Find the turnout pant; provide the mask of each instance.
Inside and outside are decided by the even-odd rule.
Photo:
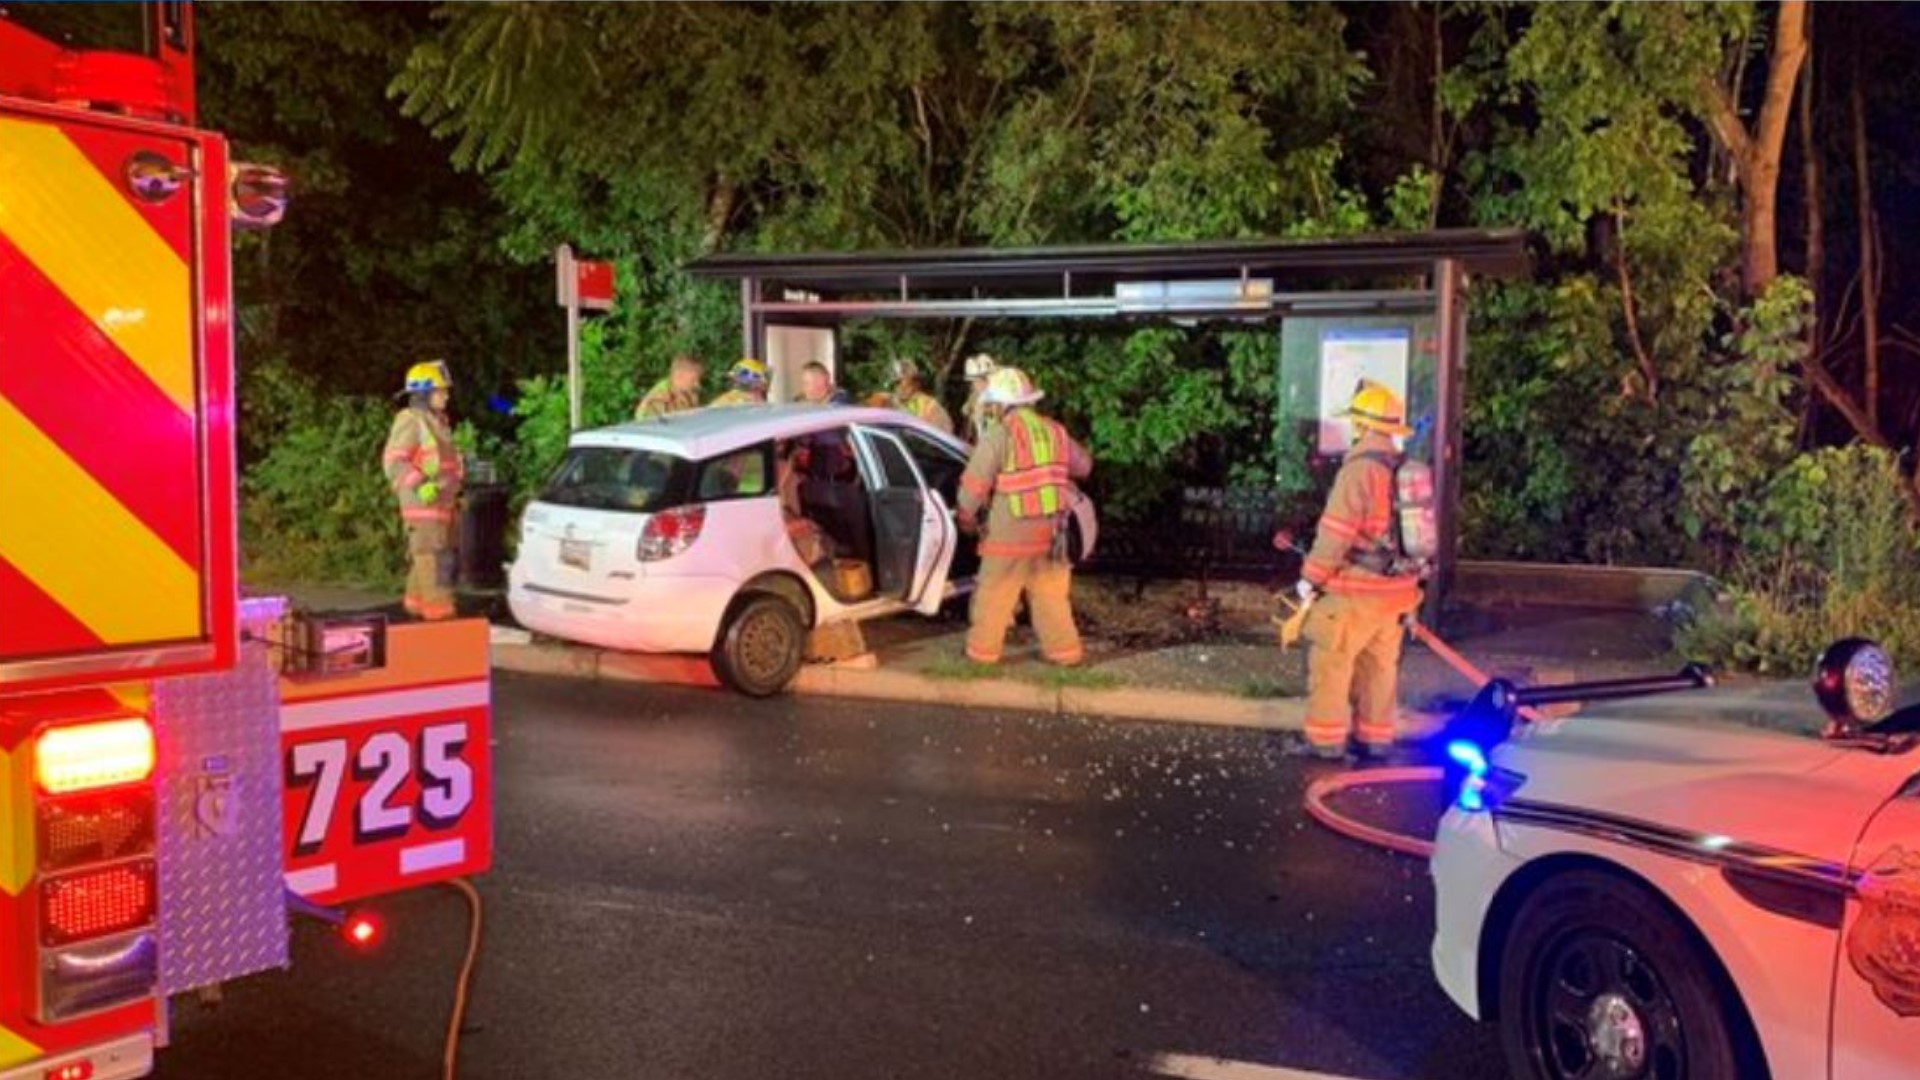
[[[404,602],[406,611],[423,619],[434,620],[449,618],[455,614],[454,584],[457,566],[450,523],[434,522],[408,522],[406,526],[410,566]]]
[[[1397,679],[1404,631],[1400,620],[1418,605],[1418,592],[1407,596],[1361,597],[1337,594],[1322,595],[1309,615],[1302,634],[1310,644],[1306,737],[1315,748],[1344,747],[1357,722],[1357,735],[1363,743],[1383,745],[1394,741],[1398,710]]]
[[[1072,565],[1043,555],[1022,557],[988,556],[982,559],[972,600],[966,650],[969,659],[982,663],[996,663],[1001,659],[1005,639],[1019,601],[1025,594],[1043,659],[1054,664],[1078,664],[1085,658],[1082,643],[1072,614],[1070,597]]]

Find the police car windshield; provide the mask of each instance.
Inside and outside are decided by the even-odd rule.
[[[693,470],[685,459],[657,451],[614,447],[576,447],[570,450],[541,493],[540,502],[575,508],[650,513],[670,509],[685,502]]]
[[[138,3],[0,2],[0,18],[10,21],[60,48],[78,51],[104,50],[151,56],[155,53],[152,16],[147,4]]]

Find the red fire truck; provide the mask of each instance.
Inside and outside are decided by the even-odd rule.
[[[488,627],[477,620],[387,626],[379,614],[324,618],[289,612],[281,599],[242,597],[237,580],[235,414],[230,228],[270,226],[283,209],[284,182],[273,170],[231,162],[223,137],[194,127],[193,30],[188,4],[23,4],[0,1],[0,1080],[108,1080],[145,1075],[166,1035],[169,996],[288,965],[289,913],[331,915],[368,897],[484,871],[492,856]]]

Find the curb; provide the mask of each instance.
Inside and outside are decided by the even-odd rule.
[[[1100,689],[1068,686],[1052,687],[1014,679],[937,679],[909,671],[810,665],[802,668],[789,690],[791,694],[973,708],[996,708],[1063,716],[1083,716],[1298,732],[1304,727],[1304,699],[1256,700],[1227,695],[1142,687]],[[706,687],[719,686],[704,659],[688,656],[621,653],[588,648],[496,639],[492,647],[494,668],[524,674]],[[1407,737],[1419,737],[1419,716],[1409,715]]]

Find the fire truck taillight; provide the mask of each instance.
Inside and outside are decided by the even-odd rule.
[[[41,884],[42,942],[46,947],[58,947],[138,928],[152,922],[156,906],[154,865],[149,859],[49,878]]]
[[[85,865],[119,860],[152,853],[155,839],[154,798],[152,788],[144,786],[44,801],[39,805],[38,864],[42,872],[55,873]]]
[[[42,791],[50,795],[60,795],[144,781],[152,775],[155,762],[154,730],[144,717],[127,718],[54,727],[41,733],[35,746],[36,778]]]
[[[45,1072],[45,1080],[92,1080],[94,1073],[94,1068],[91,1060],[83,1060],[68,1063]]]

